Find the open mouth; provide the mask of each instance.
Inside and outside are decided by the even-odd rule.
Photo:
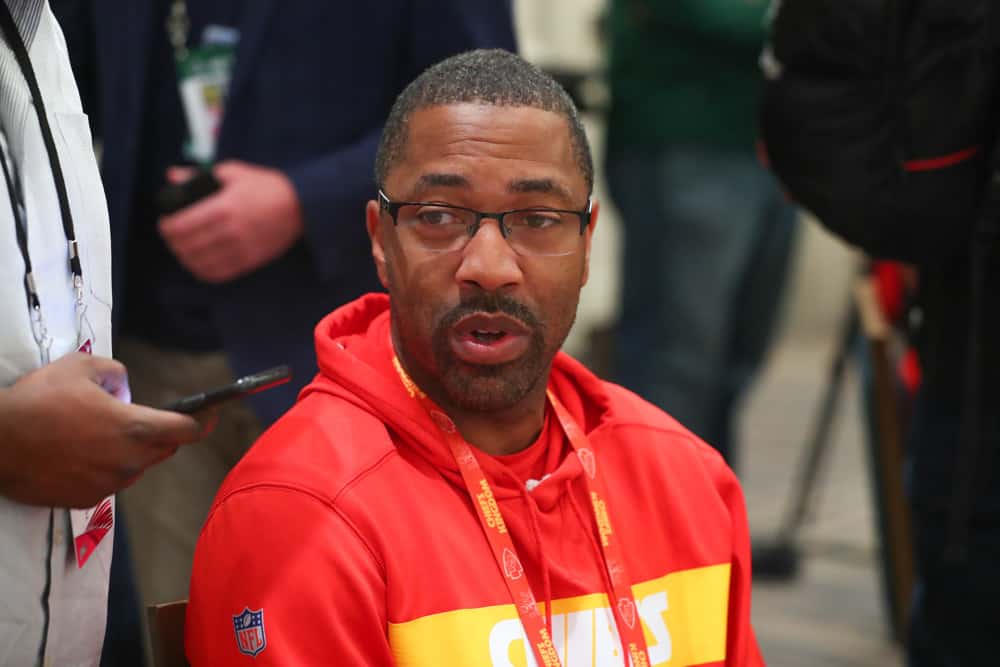
[[[531,333],[527,326],[517,319],[504,314],[494,313],[477,313],[464,317],[452,327],[450,340],[452,349],[458,358],[467,363],[479,365],[495,365],[510,362],[521,356],[528,348]]]
[[[489,343],[497,341],[508,335],[504,331],[497,331],[474,330],[469,334],[476,340],[485,343]]]

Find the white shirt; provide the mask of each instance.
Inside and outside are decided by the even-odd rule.
[[[23,506],[0,496],[0,665],[23,666],[40,664],[64,666],[98,665],[105,631],[108,581],[113,542],[110,533],[102,540],[81,569],[76,563],[71,526],[71,510]],[[93,353],[111,356],[110,235],[107,208],[94,154],[87,116],[83,115],[63,36],[45,0],[5,0],[20,30],[34,67],[63,170],[82,263],[86,314],[93,331]],[[9,47],[0,36],[0,121],[8,144],[7,161],[17,172],[25,205],[29,251],[47,329],[52,337],[51,360],[78,348],[78,331],[74,292],[68,262],[68,251],[53,177],[28,87]],[[41,365],[41,354],[33,336],[23,282],[24,269],[6,183],[0,178],[0,386],[6,386]]]

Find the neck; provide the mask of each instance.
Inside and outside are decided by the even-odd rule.
[[[444,407],[465,440],[478,449],[494,456],[514,454],[530,446],[537,438],[544,424],[545,400],[544,386],[539,396],[526,397],[518,405],[503,411],[488,413],[470,413],[450,406]]]

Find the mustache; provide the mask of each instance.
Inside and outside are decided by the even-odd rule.
[[[532,330],[537,330],[541,328],[541,323],[531,310],[523,304],[508,296],[497,293],[480,292],[472,295],[464,299],[456,306],[447,312],[439,323],[439,330],[444,330],[454,325],[465,316],[477,313],[501,313],[516,319]]]

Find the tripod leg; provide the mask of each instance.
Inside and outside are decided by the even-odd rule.
[[[799,470],[796,488],[791,505],[773,542],[761,544],[754,548],[753,560],[754,574],[762,577],[784,579],[794,576],[798,565],[798,553],[795,544],[796,535],[808,514],[815,491],[816,481],[829,449],[831,428],[838,406],[848,361],[860,330],[859,317],[852,304],[842,325],[838,345],[830,370],[830,374]]]

